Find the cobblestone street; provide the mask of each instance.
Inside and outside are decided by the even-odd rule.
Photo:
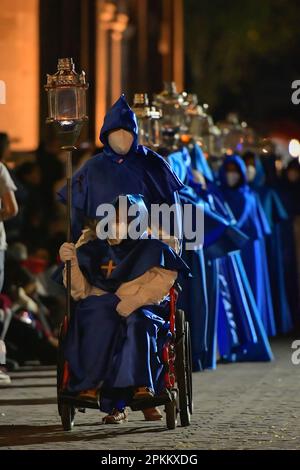
[[[276,358],[272,364],[264,363],[219,365],[217,371],[194,374],[195,413],[190,427],[167,431],[164,423],[145,423],[140,412],[130,413],[130,421],[126,424],[114,426],[105,426],[100,424],[100,416],[95,410],[87,410],[86,414],[77,413],[73,432],[63,432],[61,427],[56,405],[55,370],[51,368],[23,370],[12,374],[12,386],[0,389],[0,447],[6,449],[96,449],[100,450],[129,449],[183,449],[300,449],[300,366],[291,365],[291,340],[273,342],[273,348]]]

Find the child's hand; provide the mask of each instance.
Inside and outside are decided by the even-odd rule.
[[[75,245],[72,243],[70,243],[64,242],[60,248],[59,253],[61,260],[64,262],[68,261],[75,262],[77,261],[76,250]]]

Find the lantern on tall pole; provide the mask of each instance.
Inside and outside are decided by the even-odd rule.
[[[45,86],[48,97],[48,116],[45,122],[53,124],[57,132],[61,147],[66,153],[66,171],[67,193],[67,241],[71,243],[71,230],[72,222],[71,218],[72,208],[72,153],[84,123],[88,118],[86,114],[86,93],[88,86],[85,75],[83,71],[79,74],[75,72],[75,66],[72,58],[62,58],[58,60],[57,72],[52,75],[47,74],[47,82]],[[70,313],[71,291],[71,264],[67,261],[66,266],[67,294],[67,316],[69,317]]]

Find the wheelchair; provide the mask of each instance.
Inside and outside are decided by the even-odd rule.
[[[168,429],[176,429],[179,414],[181,426],[189,426],[191,421],[191,416],[193,412],[192,372],[191,342],[189,325],[182,310],[176,309],[179,285],[171,287],[170,294],[169,313],[170,335],[163,347],[162,354],[164,387],[160,394],[146,399],[139,399],[133,400],[127,405],[132,411],[136,411],[164,405],[166,416],[166,425]],[[70,431],[74,425],[76,411],[83,412],[88,408],[99,409],[99,403],[71,397],[66,391],[69,378],[69,373],[67,364],[64,359],[63,352],[62,343],[68,328],[68,317],[65,316],[60,332],[57,371],[57,398],[58,410],[61,420],[62,426],[65,431]]]

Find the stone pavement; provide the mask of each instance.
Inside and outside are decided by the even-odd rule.
[[[0,389],[0,447],[6,449],[91,449],[104,450],[127,449],[163,450],[208,449],[300,449],[300,365],[296,366],[291,363],[291,340],[272,342],[276,360],[272,363],[254,363],[219,365],[217,371],[194,374],[195,413],[190,427],[167,431],[164,423],[145,423],[140,412],[131,413],[129,423],[113,426],[100,425],[100,414],[93,410],[87,410],[86,414],[77,413],[74,430],[63,433],[56,407],[55,369],[51,368],[24,370],[12,374],[12,386]]]

